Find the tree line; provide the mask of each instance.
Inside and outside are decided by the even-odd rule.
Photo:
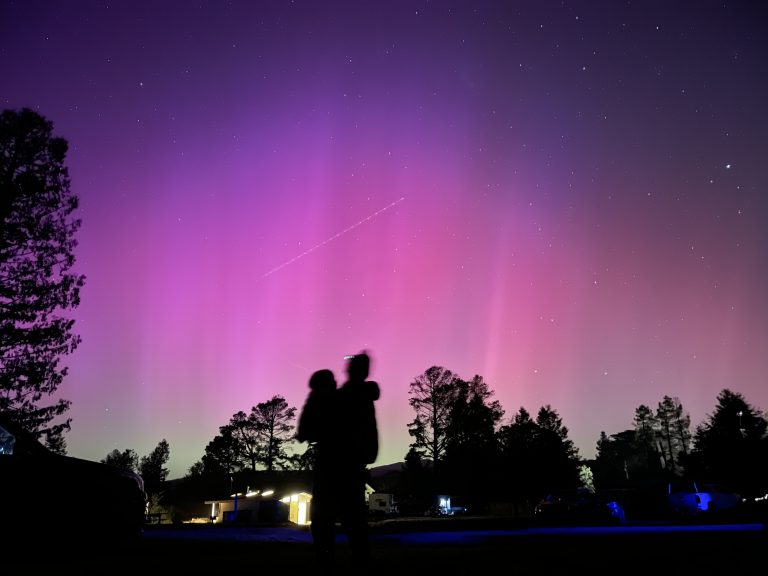
[[[739,393],[723,388],[712,413],[692,431],[690,419],[678,398],[665,395],[655,408],[640,404],[634,412],[633,428],[609,435],[601,431],[594,460],[583,459],[569,437],[569,430],[556,409],[546,404],[533,415],[523,406],[508,418],[481,375],[466,381],[442,366],[432,366],[409,383],[409,403],[415,415],[407,428],[412,439],[395,482],[376,489],[395,492],[402,511],[420,513],[427,509],[438,494],[447,494],[476,512],[491,511],[494,505],[505,502],[529,508],[550,491],[579,488],[612,489],[651,486],[687,478],[702,482],[715,482],[746,497],[762,496],[768,489],[768,420]],[[279,395],[269,400],[252,407],[249,413],[237,411],[206,446],[202,458],[191,467],[184,479],[211,486],[231,486],[233,478],[253,479],[255,473],[304,472],[312,470],[313,446],[303,449],[294,439],[296,410]]]

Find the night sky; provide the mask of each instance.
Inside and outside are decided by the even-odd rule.
[[[72,402],[69,454],[99,460],[114,448],[148,454],[162,438],[170,442],[170,478],[183,476],[230,417],[278,394],[300,410],[312,370],[330,368],[343,380],[344,356],[367,348],[383,395],[377,405],[382,446],[376,465],[400,461],[408,450],[409,383],[434,364],[467,379],[482,375],[505,410],[504,422],[522,407],[534,414],[547,403],[560,414],[582,457],[593,458],[599,434],[629,430],[638,405],[656,407],[665,395],[679,398],[695,427],[715,409],[718,392],[727,387],[761,410],[768,408],[768,199],[768,12],[764,2],[696,1],[357,1],[0,1],[0,101],[3,109],[33,108],[53,122],[55,134],[68,140],[71,187],[81,200],[76,271],[87,276],[74,326],[83,343],[65,362],[71,370],[58,392]]]

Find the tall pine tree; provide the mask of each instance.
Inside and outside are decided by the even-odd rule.
[[[64,356],[73,353],[81,338],[73,332],[74,321],[65,314],[79,305],[84,276],[74,272],[76,237],[81,221],[73,216],[79,204],[78,197],[72,192],[65,160],[68,147],[66,140],[54,136],[52,123],[32,109],[6,110],[0,114],[0,409],[29,431],[38,434],[55,452],[66,453],[64,433],[69,430],[71,419],[53,422],[67,412],[72,402],[62,398],[49,402],[69,370],[61,363]]]

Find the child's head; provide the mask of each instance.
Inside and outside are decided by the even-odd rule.
[[[337,385],[333,372],[328,369],[321,369],[314,372],[311,376],[309,382],[309,388],[314,391],[330,391],[335,389]]]
[[[366,350],[357,354],[347,357],[347,373],[350,380],[355,380],[364,381],[368,377],[370,369],[370,357]]]

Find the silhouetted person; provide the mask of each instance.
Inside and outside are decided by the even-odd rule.
[[[336,382],[333,372],[327,369],[321,369],[312,374],[309,381],[310,391],[300,414],[296,438],[302,442],[308,442],[314,450],[312,499],[310,503],[310,525],[316,557],[319,563],[318,568],[320,572],[330,574],[333,562],[335,538],[335,526],[337,511],[334,484],[335,457],[332,437],[335,432],[336,410]]]
[[[296,438],[301,442],[307,442],[311,444],[316,444],[325,436],[329,435],[332,430],[328,423],[333,408],[334,396],[337,386],[333,372],[328,369],[322,369],[314,372],[310,377],[309,384],[310,391],[304,405],[298,422]]]
[[[378,383],[367,380],[370,369],[370,356],[364,352],[347,358],[347,379],[342,386],[326,396],[312,389],[301,414],[297,439],[316,444],[311,511],[311,530],[319,570],[325,574],[330,574],[333,566],[337,518],[347,536],[354,563],[357,567],[364,568],[369,561],[368,514],[365,498],[368,465],[374,462],[378,453],[378,433],[374,402],[379,399],[380,391]],[[327,378],[327,374],[318,378]],[[315,376],[310,380],[310,387]]]
[[[337,424],[335,437],[336,475],[339,517],[343,528],[347,535],[354,561],[361,566],[367,565],[369,558],[368,527],[368,513],[365,496],[368,473],[367,466],[376,460],[379,448],[377,423],[374,402],[379,399],[380,389],[376,382],[367,380],[370,370],[370,356],[364,351],[349,358],[347,364],[347,379],[336,393]]]

